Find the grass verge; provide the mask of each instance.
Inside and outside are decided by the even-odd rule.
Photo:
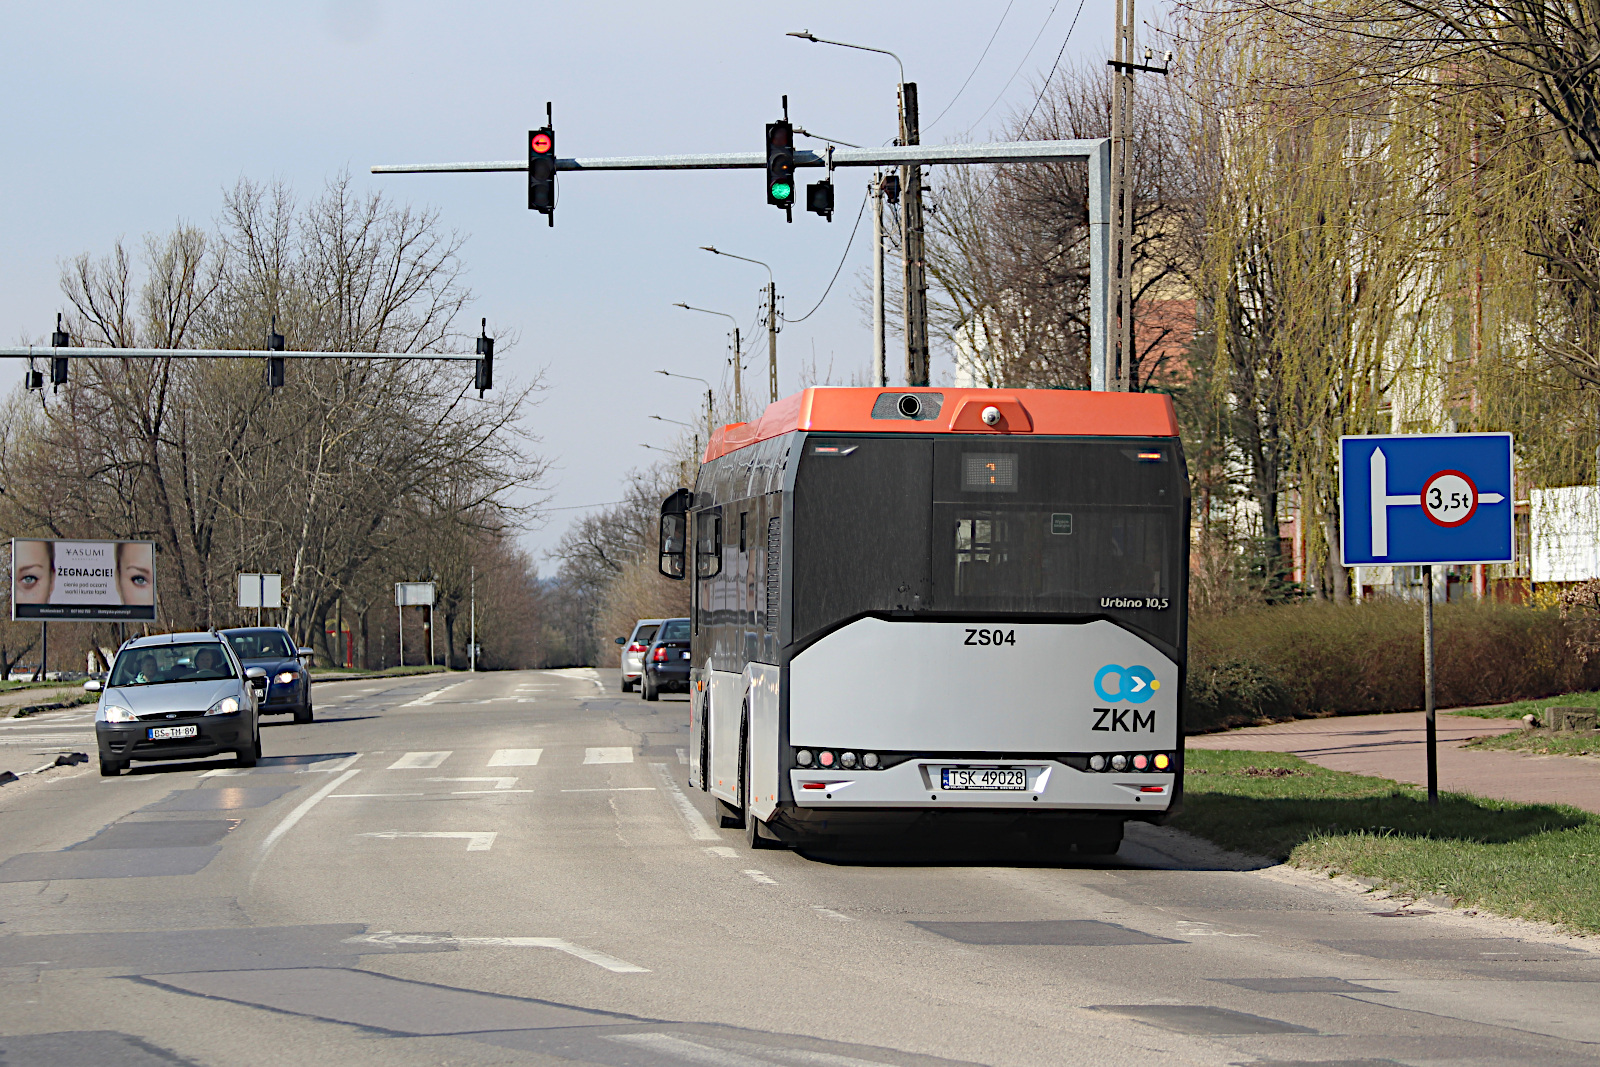
[[[1524,715],[1533,714],[1542,719],[1547,708],[1554,706],[1570,706],[1600,708],[1600,692],[1588,691],[1571,693],[1534,700],[1524,700],[1508,704],[1477,707],[1448,709],[1448,714],[1490,718],[1521,719]]]
[[[1600,755],[1600,731],[1554,731],[1542,729],[1520,729],[1502,734],[1474,739],[1463,747],[1482,749],[1518,751],[1536,754],[1579,756]]]
[[[1437,895],[1503,915],[1558,923],[1589,934],[1600,931],[1600,817],[1564,806],[1511,803],[1459,794],[1441,794],[1439,808],[1430,810],[1423,790],[1388,780],[1326,769],[1283,753],[1192,750],[1187,753],[1184,810],[1172,825],[1231,849],[1270,857],[1300,867],[1377,880],[1396,890],[1419,895]]]

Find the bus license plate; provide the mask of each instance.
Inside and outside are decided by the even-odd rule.
[[[162,727],[149,728],[148,740],[160,740],[196,737],[199,729],[194,724],[184,726]]]
[[[1026,769],[1020,768],[960,768],[949,767],[941,769],[941,788],[945,790],[1024,790],[1028,789]]]

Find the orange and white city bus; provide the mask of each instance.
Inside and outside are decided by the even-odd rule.
[[[942,822],[1025,830],[1046,849],[1114,852],[1127,819],[1158,822],[1175,811],[1181,786],[1190,495],[1174,409],[1165,395],[1055,390],[812,388],[769,406],[757,421],[723,427],[709,443],[693,490],[681,489],[662,505],[662,572],[693,584],[691,784],[715,796],[725,825],[743,825],[752,846]]]

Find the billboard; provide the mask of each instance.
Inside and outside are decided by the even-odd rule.
[[[99,621],[153,621],[156,617],[156,591],[154,541],[108,541],[12,539],[12,620]]]

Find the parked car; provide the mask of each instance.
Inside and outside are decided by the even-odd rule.
[[[683,618],[664,620],[644,656],[640,683],[643,699],[647,701],[658,701],[660,691],[689,691],[689,679],[691,659],[690,620]]]
[[[302,657],[312,656],[311,648],[297,647],[287,630],[277,627],[249,627],[221,630],[237,657],[248,667],[260,667],[266,671],[269,682],[265,699],[260,710],[260,714],[293,714],[295,723],[311,723],[314,718],[310,676]]]
[[[131,762],[202,758],[232,751],[241,766],[254,766],[261,756],[258,708],[267,680],[265,669],[243,665],[221,634],[213,631],[169,634],[137,638],[122,645],[105,684],[93,678],[83,685],[88,692],[101,692],[95,718],[100,772],[102,776],[118,776]]]
[[[622,647],[620,655],[621,689],[625,692],[632,691],[641,678],[643,657],[664,619],[642,619],[637,621],[630,636],[616,638],[616,643]]]

